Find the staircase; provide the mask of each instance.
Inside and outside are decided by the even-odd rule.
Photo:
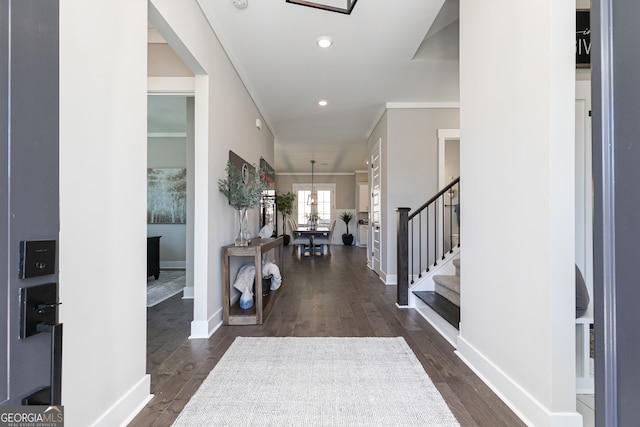
[[[413,212],[407,207],[396,207],[397,219],[397,252],[396,257],[398,278],[397,293],[397,306],[402,307],[412,307],[419,313],[456,348],[459,333],[460,319],[460,190],[460,177],[453,180]]]
[[[412,293],[454,328],[459,329],[460,315],[460,258],[451,260],[456,272],[452,275],[436,274],[430,277],[433,282],[434,290],[414,290]],[[415,287],[420,289],[420,286]]]

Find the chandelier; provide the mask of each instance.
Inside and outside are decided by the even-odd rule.
[[[307,202],[308,205],[314,206],[318,204],[318,200],[317,195],[314,188],[314,168],[315,160],[311,160],[311,178],[312,176],[311,185],[311,192],[308,197]]]

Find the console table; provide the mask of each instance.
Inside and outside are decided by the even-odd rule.
[[[279,268],[282,277],[283,275],[283,236],[274,238],[260,239],[252,239],[249,246],[240,246],[230,245],[222,247],[223,305],[223,324],[228,325],[239,325],[262,324],[268,315],[280,290],[273,291],[264,297],[262,290],[262,263],[264,255],[275,248],[275,253],[273,261]],[[230,257],[252,257],[255,264],[255,280],[254,305],[248,309],[241,309],[238,300],[231,306],[231,291],[232,285],[230,271]]]

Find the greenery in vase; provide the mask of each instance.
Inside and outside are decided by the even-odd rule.
[[[227,198],[230,205],[237,209],[244,208],[251,208],[258,205],[261,199],[263,192],[267,190],[267,183],[262,177],[261,171],[253,165],[253,168],[247,168],[245,177],[246,183],[243,179],[243,172],[230,162],[227,162],[226,170],[227,174],[227,179],[218,179],[218,185],[219,189]]]
[[[294,204],[296,197],[296,195],[290,192],[283,194],[276,194],[276,206],[278,211],[282,213],[283,221],[283,235],[286,234],[285,231],[286,230],[285,225],[286,217],[293,213]]]
[[[340,215],[340,219],[346,224],[346,233],[343,234],[346,235],[350,235],[348,226],[350,221],[354,218],[354,217],[353,213],[349,211],[345,211]]]
[[[315,224],[318,222],[319,218],[319,214],[314,212],[315,213],[310,213],[306,215],[308,220],[309,224]]]

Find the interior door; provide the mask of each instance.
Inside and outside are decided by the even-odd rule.
[[[575,213],[576,217],[575,226],[575,252],[576,264],[582,272],[592,302],[593,300],[593,198],[591,123],[589,113],[591,109],[591,81],[576,81],[576,130],[575,187]]]
[[[371,215],[372,221],[371,225],[372,241],[372,251],[370,255],[372,267],[375,272],[380,276],[381,270],[380,262],[381,256],[381,234],[380,230],[381,224],[381,141],[379,138],[372,148],[370,153],[371,161]]]
[[[21,405],[24,398],[52,384],[52,352],[53,332],[38,332],[20,339],[21,327],[20,290],[49,283],[58,284],[57,261],[53,261],[53,274],[41,263],[34,264],[43,269],[38,275],[21,279],[18,271],[21,264],[20,251],[22,241],[58,240],[59,221],[58,160],[59,111],[58,80],[59,57],[58,42],[58,1],[26,0],[0,1],[0,81],[0,171],[0,275],[5,279],[0,294],[0,316],[3,320],[0,337],[3,343],[0,352],[0,404]],[[38,313],[49,312],[58,308],[36,305]]]

